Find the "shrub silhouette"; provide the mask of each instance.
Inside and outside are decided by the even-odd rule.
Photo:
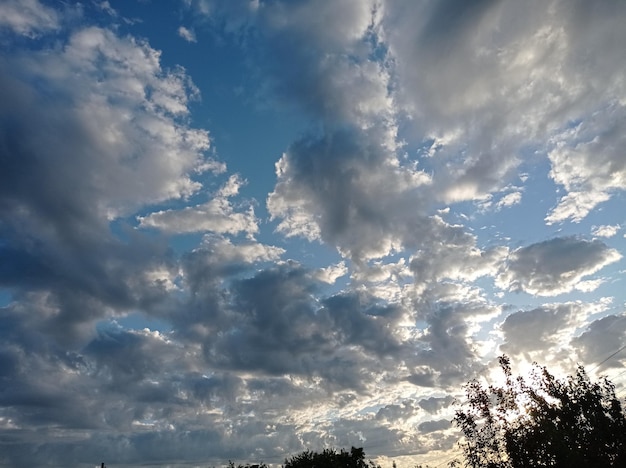
[[[371,461],[366,461],[363,448],[358,448],[352,447],[349,452],[342,449],[338,452],[333,449],[325,449],[321,452],[305,451],[284,461],[284,468],[381,468]]]

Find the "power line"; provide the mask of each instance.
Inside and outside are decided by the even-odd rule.
[[[595,366],[591,369],[590,368],[589,372],[592,372],[598,368],[603,364],[612,358],[625,349],[626,349],[626,345],[624,345],[610,355]]]

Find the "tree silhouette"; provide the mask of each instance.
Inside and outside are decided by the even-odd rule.
[[[614,385],[606,378],[596,382],[591,382],[583,368],[579,367],[575,375],[561,380],[549,373],[547,369],[536,365],[529,383],[522,377],[513,378],[509,358],[504,355],[498,359],[506,379],[503,386],[484,386],[474,379],[465,386],[467,401],[456,413],[454,420],[466,438],[461,444],[465,457],[465,466],[473,468],[564,467],[570,468],[581,467],[626,467],[626,416],[619,400],[616,396]]]
[[[363,448],[358,448],[352,447],[349,452],[342,449],[338,452],[333,449],[325,449],[321,452],[305,451],[290,458],[285,460],[284,468],[381,468],[371,461],[366,461]]]

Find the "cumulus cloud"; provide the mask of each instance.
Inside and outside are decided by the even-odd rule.
[[[418,402],[418,405],[426,411],[431,414],[435,414],[442,409],[448,407],[453,403],[454,399],[452,396],[449,395],[444,397],[430,397],[426,399],[423,399]]]
[[[522,160],[523,148],[531,143],[550,152],[555,182],[564,185],[572,197],[564,197],[555,211],[548,216],[548,223],[570,218],[579,219],[601,200],[610,197],[610,191],[620,187],[621,159],[614,150],[620,146],[623,107],[616,96],[624,96],[623,70],[617,65],[624,60],[624,51],[614,39],[624,34],[618,26],[625,5],[605,4],[597,9],[558,0],[522,6],[509,2],[480,1],[469,4],[452,0],[444,2],[425,2],[416,7],[410,1],[387,4],[383,24],[390,51],[395,60],[399,83],[399,101],[413,117],[417,139],[424,135],[436,142],[433,163],[438,171],[435,182],[444,185],[443,195],[446,200],[478,199],[503,186]],[[575,120],[581,120],[580,131],[594,126],[589,135],[606,124],[614,129],[598,139],[595,152],[591,140],[566,137],[562,147],[551,151],[553,135],[560,135]],[[592,160],[587,154],[600,154],[599,158]],[[568,171],[568,167],[582,169],[576,173]]]
[[[451,420],[447,419],[443,419],[439,420],[426,421],[418,425],[418,430],[424,433],[427,433],[439,431],[446,429],[452,426]]]
[[[31,0],[0,5],[2,39],[17,38],[0,60],[0,260],[0,286],[11,293],[0,307],[0,424],[8,428],[11,452],[4,456],[12,466],[38,466],[57,459],[67,464],[91,464],[94,454],[117,454],[116,464],[251,461],[281,462],[286,454],[319,447],[361,445],[401,454],[451,449],[456,439],[446,418],[459,386],[485,369],[490,353],[498,349],[518,355],[559,357],[568,354],[596,363],[624,344],[623,316],[607,315],[609,300],[526,305],[494,303],[493,281],[507,300],[537,303],[534,297],[504,294],[516,290],[535,296],[596,292],[610,283],[593,275],[622,257],[598,238],[615,236],[615,225],[584,226],[595,238],[559,237],[521,247],[506,237],[489,238],[477,229],[472,211],[481,202],[480,217],[522,212],[541,165],[560,193],[542,223],[585,222],[591,212],[623,190],[624,62],[624,5],[618,2],[495,2],[385,0],[235,2],[216,0],[186,0],[171,30],[192,43],[196,32],[179,24],[192,24],[230,53],[238,46],[254,84],[248,103],[307,122],[297,135],[282,134],[284,154],[276,153],[276,184],[263,192],[267,209],[241,197],[245,176],[225,174],[214,184],[209,177],[226,173],[226,165],[205,155],[214,145],[207,130],[195,127],[192,102],[201,96],[184,68],[163,66],[160,53],[146,42],[120,32],[130,23],[113,28],[84,26],[68,31],[60,11]],[[326,244],[341,255],[329,265],[316,257],[314,268],[292,259],[302,239]],[[98,24],[121,14],[100,1]],[[193,10],[203,18],[182,18]],[[210,122],[223,123],[218,111]]]
[[[511,253],[502,273],[498,276],[497,281],[498,286],[504,289],[515,291],[521,291],[542,296],[555,296],[572,290],[587,276],[594,274],[604,267],[621,259],[621,254],[616,250],[610,248],[598,240],[586,240],[573,237],[559,237],[517,249]]]
[[[27,162],[39,154],[51,154],[31,177],[39,180],[57,202],[94,215],[110,218],[128,213],[144,204],[189,196],[201,187],[187,175],[198,165],[204,162],[203,152],[210,146],[207,131],[191,128],[178,119],[188,114],[187,103],[197,92],[182,69],[166,72],[159,66],[159,52],[131,38],[119,38],[109,30],[88,27],[73,34],[64,48],[58,51],[25,55],[14,63],[5,60],[3,114],[12,113],[16,127],[12,134],[3,136],[13,158],[18,151]],[[27,84],[26,78],[41,80],[52,99]],[[17,196],[27,180],[20,176],[11,180],[12,195]],[[44,164],[66,167],[62,179],[43,175],[52,172]],[[18,135],[31,128],[41,136],[19,143]],[[69,77],[85,73],[86,79],[74,82]],[[136,182],[150,179],[150,184]],[[36,107],[38,112],[27,112]]]
[[[320,378],[320,384],[332,389],[348,388],[361,391],[368,385],[360,378],[367,367],[380,368],[374,356],[384,356],[398,348],[399,342],[384,325],[394,321],[395,311],[379,310],[366,295],[351,295],[341,294],[324,300],[320,308],[310,296],[319,286],[309,271],[285,265],[272,270],[266,270],[251,278],[234,282],[232,292],[232,306],[225,308],[223,332],[232,327],[232,332],[223,334],[221,338],[204,343],[204,356],[213,367],[260,372],[266,375],[288,374]]]
[[[341,252],[357,260],[386,256],[395,249],[401,249],[404,243],[411,243],[420,229],[420,204],[419,189],[429,184],[429,177],[420,170],[399,167],[395,157],[378,141],[376,131],[362,133],[358,129],[338,131],[321,138],[307,138],[295,143],[276,165],[278,181],[274,191],[268,196],[268,208],[273,217],[282,219],[277,229],[289,236],[300,235],[312,240],[320,239],[338,247]],[[413,207],[412,213],[407,214],[408,205]]]
[[[182,69],[168,71],[161,69],[158,51],[130,37],[123,38],[106,29],[88,27],[71,33],[66,43],[53,49],[25,51],[5,55],[2,60],[0,119],[12,122],[1,130],[0,213],[4,222],[0,228],[4,241],[0,248],[2,285],[17,291],[38,290],[43,303],[57,313],[46,313],[36,305],[30,314],[42,313],[42,319],[53,333],[81,336],[94,320],[163,296],[166,291],[150,272],[174,268],[164,244],[129,232],[125,242],[111,234],[109,222],[130,214],[142,206],[174,199],[183,199],[199,189],[201,184],[190,177],[196,167],[207,162],[204,153],[209,146],[208,133],[187,125],[188,103],[198,92]]]
[[[510,355],[518,355],[526,353],[545,353],[549,350],[555,353],[557,349],[566,347],[576,330],[586,324],[588,317],[595,313],[601,312],[606,309],[607,304],[602,302],[595,304],[587,304],[580,302],[572,302],[559,304],[546,304],[540,307],[526,311],[519,311],[507,316],[500,328],[504,334],[505,342],[501,347],[502,351]],[[534,354],[532,359],[537,359],[541,354]]]
[[[594,226],[592,233],[594,236],[607,238],[614,237],[619,231],[621,227],[618,225],[602,225],[600,226]]]
[[[579,350],[579,354],[583,361],[589,365],[594,364],[599,364],[621,348],[626,344],[626,317],[623,315],[609,315],[598,319],[591,323],[581,335],[572,339],[572,346]],[[597,369],[602,370],[617,367],[623,367],[623,360],[619,356],[604,363]]]
[[[473,281],[485,275],[495,275],[508,252],[506,247],[497,247],[483,251],[476,244],[476,237],[466,231],[462,225],[453,225],[446,222],[439,216],[433,216],[429,238],[431,245],[426,244],[414,254],[411,260],[411,268],[418,283],[423,282],[427,283],[447,279],[465,281]]]

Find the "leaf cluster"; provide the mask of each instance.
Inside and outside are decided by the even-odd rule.
[[[454,420],[466,439],[461,445],[465,455],[465,465],[472,468],[577,467],[599,467],[626,466],[626,417],[620,401],[616,396],[614,385],[606,378],[596,382],[591,381],[582,367],[578,367],[576,374],[561,380],[552,375],[547,369],[536,365],[529,382],[521,377],[513,378],[509,358],[504,355],[498,360],[505,376],[505,384],[501,386],[484,386],[476,380],[471,381],[465,386],[467,401],[456,413]]]

